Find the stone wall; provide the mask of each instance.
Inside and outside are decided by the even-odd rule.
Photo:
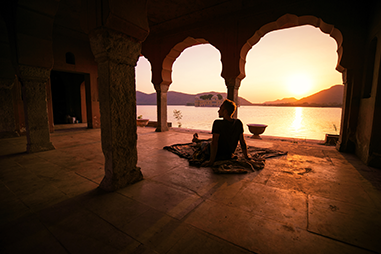
[[[54,64],[53,69],[62,72],[76,73],[86,75],[84,87],[82,87],[82,92],[81,99],[86,101],[82,101],[82,108],[81,110],[86,112],[81,114],[87,118],[82,120],[82,122],[87,122],[89,128],[100,128],[99,94],[98,91],[98,73],[97,64],[94,60],[94,57],[91,51],[88,35],[83,33],[76,33],[68,31],[64,29],[55,29],[53,33]],[[75,58],[75,64],[66,63],[66,53],[71,52]]]
[[[359,110],[358,123],[356,131],[356,153],[363,162],[372,166],[381,167],[381,122],[380,118],[381,112],[380,106],[381,106],[381,54],[381,3],[377,3],[380,8],[375,8],[376,14],[372,24],[368,38],[367,46],[367,60],[365,64],[362,91]],[[368,86],[368,91],[365,91]]]

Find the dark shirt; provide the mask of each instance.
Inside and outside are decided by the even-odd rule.
[[[219,134],[218,145],[216,160],[222,160],[231,159],[234,152],[237,146],[240,136],[244,131],[242,122],[238,119],[232,119],[231,123],[229,120],[222,119],[224,120],[215,120],[213,124],[212,133]]]

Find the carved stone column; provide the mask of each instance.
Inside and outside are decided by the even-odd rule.
[[[342,111],[340,134],[339,140],[336,145],[336,149],[341,152],[348,152],[352,153],[355,152],[356,140],[356,129],[358,118],[359,107],[360,99],[361,92],[357,90],[362,87],[354,84],[361,83],[362,76],[361,72],[354,70],[350,69],[346,69],[343,74],[344,92],[344,96]]]
[[[237,106],[237,109],[233,116],[233,118],[237,118],[238,112],[239,99],[238,95],[238,91],[240,86],[241,80],[237,78],[225,78],[225,83],[227,87],[227,98],[235,102]]]
[[[48,119],[46,85],[50,77],[50,70],[45,68],[37,67],[33,66],[19,65],[20,78],[22,85],[25,119],[27,139],[27,151],[28,153],[45,151],[55,149],[50,140],[49,124]]]
[[[155,86],[155,88],[157,95],[157,127],[156,132],[161,132],[168,131],[167,118],[167,93],[169,86],[167,85],[157,85],[159,86]]]
[[[136,167],[137,161],[137,143],[136,110],[135,66],[141,51],[141,44],[125,34],[105,28],[98,28],[91,32],[89,36],[92,51],[98,64],[98,78],[101,120],[101,134],[102,148],[105,158],[105,175],[100,185],[101,188],[107,191],[114,191],[136,182],[142,180],[143,176],[139,167]]]
[[[10,79],[0,79],[0,120],[1,118],[0,125],[0,137],[12,137],[19,136],[15,130],[15,114],[12,89],[13,88],[14,80]]]

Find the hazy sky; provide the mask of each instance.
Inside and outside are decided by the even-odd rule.
[[[342,75],[335,68],[337,64],[337,42],[328,35],[323,33],[317,28],[310,26],[302,26],[267,33],[249,52],[246,61],[246,77],[242,80],[238,95],[254,103],[260,103],[289,97],[302,98],[337,84],[342,84]],[[172,81],[169,90],[193,94],[211,91],[226,92],[225,80],[220,76],[222,68],[219,51],[210,44],[202,44],[185,49],[173,64]],[[147,93],[154,93],[155,91],[151,82],[151,69],[150,64],[144,57],[140,57],[136,69],[136,80],[137,90]]]

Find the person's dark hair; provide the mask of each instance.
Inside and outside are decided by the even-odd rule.
[[[225,99],[222,104],[223,108],[226,109],[230,116],[234,113],[236,109],[236,105],[235,102],[232,101],[228,99]]]

